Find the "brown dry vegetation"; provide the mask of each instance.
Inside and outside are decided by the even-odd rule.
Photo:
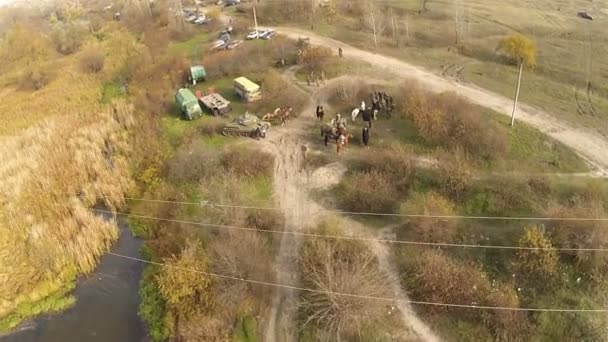
[[[338,292],[359,295],[385,297],[390,295],[387,285],[388,281],[383,273],[379,270],[376,258],[363,244],[351,241],[332,241],[317,239],[305,241],[299,262],[300,271],[303,283],[306,287],[322,291]],[[310,325],[317,329],[321,330],[320,336],[327,333],[330,340],[358,340],[366,326],[382,325],[381,320],[386,319],[387,304],[380,301],[336,295],[329,293],[301,292],[299,305],[303,330]],[[342,234],[342,229],[339,221],[330,219],[318,227],[319,232],[323,234]]]
[[[499,159],[505,156],[508,150],[507,136],[503,128],[492,122],[481,113],[481,109],[458,96],[450,93],[434,94],[421,89],[419,85],[412,83],[401,86],[398,107],[407,119],[411,120],[424,142],[433,146],[440,146],[447,149],[461,148],[471,155],[484,159]]]
[[[95,266],[99,256],[106,251],[118,235],[114,222],[95,215],[87,209],[100,201],[111,207],[122,205],[120,198],[134,187],[133,178],[152,180],[162,149],[158,142],[157,120],[151,120],[154,111],[146,112],[147,99],[159,95],[155,103],[167,107],[167,88],[173,89],[174,78],[163,69],[155,69],[142,62],[163,60],[134,38],[132,34],[114,22],[99,27],[95,37],[87,34],[77,44],[56,46],[68,56],[59,55],[51,49],[51,39],[73,39],[70,35],[51,37],[46,34],[45,18],[36,17],[32,22],[40,24],[25,27],[17,25],[11,28],[0,49],[3,61],[1,67],[0,115],[5,124],[0,130],[2,165],[0,169],[0,266],[4,273],[0,279],[0,324],[3,329],[10,328],[29,315],[38,314],[42,310],[30,305],[56,294],[60,297],[72,284],[78,274],[90,272]],[[153,86],[132,84],[129,89],[130,100],[116,99],[128,94],[114,94],[106,100],[105,87],[117,80],[128,81],[132,80],[152,82]],[[81,42],[94,40],[96,63],[92,63],[88,50],[78,51]],[[39,79],[37,66],[53,68],[53,77]],[[95,73],[83,72],[80,62],[87,60],[87,70]],[[9,315],[20,306],[27,307],[17,315]],[[101,70],[99,55],[106,56]],[[33,86],[23,87],[24,81]]]
[[[519,307],[519,300],[515,291],[511,285],[491,282],[478,264],[453,259],[439,250],[426,249],[415,253],[410,252],[401,259],[404,275],[403,281],[408,284],[413,298],[422,298],[426,301],[444,303],[454,303],[458,304]],[[479,321],[489,329],[497,339],[511,340],[516,339],[523,339],[529,324],[526,316],[523,312],[505,311],[489,311],[439,307],[429,307],[424,310],[431,314],[438,314],[442,312],[452,312],[460,317],[474,322]]]

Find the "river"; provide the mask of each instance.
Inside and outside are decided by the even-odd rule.
[[[90,275],[79,280],[73,294],[77,300],[73,307],[61,313],[53,315],[44,315],[21,325],[16,332],[0,337],[0,342],[65,342],[72,341],[85,342],[89,341],[96,342],[135,342],[148,341],[144,325],[137,313],[139,302],[139,282],[143,266],[139,262],[117,257],[110,255],[104,255],[95,271]],[[118,241],[110,250],[116,253],[136,257],[141,241],[133,237],[126,224],[119,219],[120,236]]]

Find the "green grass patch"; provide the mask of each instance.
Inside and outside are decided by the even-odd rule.
[[[126,96],[126,95],[122,89],[120,82],[116,81],[106,82],[102,87],[101,102],[103,104],[110,104],[113,99],[120,98]]]
[[[207,43],[211,42],[212,38],[211,34],[207,32],[200,32],[195,35],[191,38],[185,41],[172,43],[169,48],[170,52],[183,55],[188,58],[194,59],[202,57],[203,52],[207,51]]]
[[[20,305],[14,312],[0,320],[0,332],[7,332],[16,327],[25,320],[43,313],[54,313],[62,311],[72,306],[76,301],[75,297],[67,294],[74,288],[74,284],[72,283],[68,286],[63,288],[59,291],[39,301]]]
[[[250,195],[251,200],[256,201],[268,201],[272,200],[273,188],[272,177],[266,176],[258,176],[257,177],[253,177],[244,180],[244,184],[243,185],[245,189],[244,192]]]
[[[510,118],[493,111],[485,109],[492,118],[507,129],[510,149],[507,157],[508,161],[507,167],[515,171],[542,172],[561,172],[565,173],[578,172],[587,172],[589,169],[585,161],[581,158],[572,150],[563,144],[548,136],[536,129],[522,122],[516,122],[514,126],[510,128]]]
[[[259,341],[257,334],[257,322],[255,318],[250,316],[248,316],[241,319],[236,326],[232,340],[234,342],[255,342]]]
[[[141,300],[138,311],[140,316],[147,326],[149,334],[153,341],[158,342],[166,340],[170,335],[170,333],[165,315],[165,303],[156,284],[155,277],[161,269],[155,265],[147,265],[144,269],[140,283],[140,288],[139,292]]]

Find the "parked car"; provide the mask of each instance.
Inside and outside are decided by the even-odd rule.
[[[230,34],[226,32],[222,33],[219,37],[219,40],[221,40],[225,42],[230,42],[231,38]]]
[[[191,23],[193,23],[198,17],[195,15],[190,15],[190,16],[186,18],[186,22],[187,21]]]
[[[277,32],[273,30],[269,30],[260,38],[268,40],[271,39],[277,35]]]
[[[593,20],[593,18],[589,13],[585,11],[580,11],[582,12],[578,12],[577,15],[579,17],[588,20]]]
[[[231,6],[234,6],[240,4],[240,0],[226,0],[225,5],[223,5],[227,7]]]
[[[194,24],[199,24],[199,25],[205,22],[206,21],[206,17],[203,15],[204,16],[199,16],[194,22]]]
[[[253,31],[249,33],[246,37],[246,39],[250,40],[255,39],[259,39],[261,38],[268,33],[269,30],[256,30],[258,31]]]

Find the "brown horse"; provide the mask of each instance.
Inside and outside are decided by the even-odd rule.
[[[345,151],[348,147],[349,143],[349,141],[353,136],[350,134],[342,134],[338,137],[337,142],[337,154],[339,155]]]

